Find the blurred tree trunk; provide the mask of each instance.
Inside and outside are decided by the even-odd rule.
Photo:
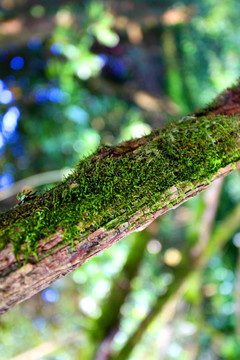
[[[121,271],[112,282],[110,294],[106,301],[102,307],[102,314],[96,322],[95,330],[93,333],[94,341],[96,345],[101,342],[94,360],[101,360],[108,359],[112,349],[112,342],[116,333],[118,332],[121,315],[121,308],[131,290],[131,282],[137,274],[145,253],[146,247],[148,242],[155,231],[151,232],[146,229],[143,231],[136,234],[125,263]],[[157,226],[153,226],[156,231]]]
[[[21,200],[21,204],[0,216],[0,237],[1,241],[0,262],[0,313],[4,313],[10,308],[48,286],[56,280],[72,271],[97,254],[133,231],[140,231],[150,224],[153,220],[167,211],[176,207],[206,189],[211,182],[227,175],[240,166],[240,150],[239,132],[240,87],[236,86],[231,89],[227,89],[212,105],[161,130],[154,131],[151,135],[122,143],[114,147],[102,147],[92,156],[82,161],[74,173],[61,184],[39,196],[29,196]],[[85,203],[88,209],[78,213],[76,209],[82,208]],[[125,193],[121,194],[117,192],[123,186]],[[77,194],[80,182],[83,186]],[[98,175],[101,168],[103,175]],[[89,189],[89,182],[93,190]]]

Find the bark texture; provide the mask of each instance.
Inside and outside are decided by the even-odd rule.
[[[176,126],[166,128],[163,132],[154,131],[150,136],[125,142],[115,147],[103,147],[88,160],[89,165],[86,171],[77,172],[64,182],[42,196],[30,197],[27,202],[0,216],[0,240],[2,247],[0,254],[0,314],[35,294],[75,269],[122,238],[135,231],[140,231],[149,225],[154,219],[200,193],[214,180],[226,176],[240,166],[239,115],[239,86],[228,89],[209,107],[184,120],[180,120]],[[107,191],[111,192],[115,189],[121,188],[118,182],[125,183],[124,171],[131,172],[131,165],[133,169],[137,161],[136,171],[141,174],[137,183],[134,179],[123,185],[130,202],[124,202],[124,195],[119,195],[118,190],[109,197],[109,203],[103,198],[98,186],[104,176],[108,178]],[[167,158],[170,166],[167,173],[162,172],[163,162],[158,162],[164,151],[167,137],[169,138]],[[217,138],[214,125],[218,123],[220,128],[229,121],[230,126]],[[90,182],[95,181],[92,192],[81,190],[81,198],[77,190],[80,185],[85,189]],[[95,175],[100,167],[105,168],[105,164],[111,167],[107,174]],[[204,133],[204,137],[198,137],[203,123],[212,130]],[[98,216],[98,205],[104,207],[104,212]],[[204,176],[208,166],[213,167],[208,176]],[[199,166],[200,170],[192,174],[188,171]],[[194,150],[189,150],[190,141],[194,140]],[[72,210],[64,219],[64,214],[70,206]],[[176,146],[175,137],[176,131],[180,139]],[[122,158],[130,167],[123,168]],[[186,168],[180,166],[176,171],[178,164],[186,164]],[[212,158],[217,147],[216,160]],[[59,212],[59,219],[55,219],[55,214]],[[155,172],[148,174],[153,166]],[[224,119],[219,120],[220,115],[225,115]],[[185,176],[185,170],[189,172],[188,177]],[[91,204],[86,206],[88,198]],[[199,157],[199,165],[195,165]],[[226,154],[221,150],[226,148]],[[157,186],[156,182],[160,183],[161,187]],[[79,201],[79,215],[77,210]],[[88,207],[92,213],[87,212]],[[190,132],[192,137],[187,137]],[[131,186],[135,188],[130,191]],[[76,229],[71,233],[72,228]]]

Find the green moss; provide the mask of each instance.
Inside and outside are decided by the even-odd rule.
[[[239,136],[240,121],[238,117],[231,117],[221,116],[197,118],[193,116],[184,118],[167,126],[163,129],[155,131],[142,141],[140,146],[131,151],[131,142],[125,143],[116,148],[106,147],[99,148],[94,154],[80,161],[71,175],[53,189],[23,203],[0,217],[0,250],[11,241],[15,254],[22,252],[27,260],[30,254],[36,254],[36,250],[39,240],[46,238],[57,232],[64,232],[62,244],[72,242],[73,247],[75,241],[98,228],[102,227],[109,229],[124,223],[140,209],[144,210],[149,208],[151,213],[166,205],[170,206],[179,202],[186,195],[180,191],[182,186],[187,184],[194,188],[202,181],[210,181],[219,169],[240,160],[239,147],[237,143]],[[172,199],[169,190],[175,184],[179,190],[177,198]]]

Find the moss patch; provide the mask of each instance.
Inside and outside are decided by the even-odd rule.
[[[133,147],[131,141],[121,144],[115,148],[107,147],[100,148],[92,155],[80,161],[71,175],[61,183],[51,190],[45,193],[29,199],[8,212],[0,215],[0,250],[11,241],[15,255],[23,253],[26,261],[31,253],[38,257],[36,252],[39,240],[49,237],[59,231],[64,233],[62,244],[75,241],[100,227],[113,228],[125,222],[140,209],[150,209],[150,213],[160,209],[163,205],[163,200],[173,204],[178,203],[185,195],[181,193],[181,184],[186,183],[195,188],[200,181],[210,181],[219,169],[240,160],[239,145],[238,141],[239,137],[240,122],[239,117],[216,116],[198,118],[191,116],[172,123],[161,130],[154,131]],[[179,190],[178,198],[171,200],[169,190],[175,184]]]

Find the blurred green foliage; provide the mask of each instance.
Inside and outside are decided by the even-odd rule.
[[[0,6],[0,40],[2,44],[0,52],[1,67],[0,72],[0,188],[5,189],[15,181],[39,172],[72,167],[80,157],[89,153],[101,142],[114,145],[121,140],[141,135],[210,102],[215,95],[237,79],[240,70],[239,21],[239,2],[235,0],[220,2],[215,0],[169,1],[82,2],[44,2],[40,5],[27,1],[3,0]],[[35,348],[33,359],[83,360],[102,359],[104,346],[118,359],[118,353],[145,318],[155,302],[163,297],[178,280],[178,265],[199,238],[206,204],[203,196],[198,196],[179,208],[166,214],[142,233],[133,234],[41,293],[6,313],[0,320],[0,358],[8,359]],[[240,359],[240,302],[239,265],[240,230],[236,222],[231,233],[229,224],[223,248],[218,246],[208,262],[187,276],[183,287],[172,293],[171,301],[167,300],[163,312],[157,313],[140,340],[136,342],[128,359],[207,360]],[[212,232],[236,209],[240,198],[240,182],[238,173],[233,173],[225,180]],[[138,259],[130,256],[137,241],[148,244]],[[115,294],[120,294],[122,303],[118,303],[119,312],[113,315]],[[13,198],[2,205],[2,209],[14,203]],[[45,353],[36,347],[45,343]],[[72,342],[63,340],[72,334]],[[139,270],[132,273],[133,264]],[[46,187],[54,186],[46,180]]]

